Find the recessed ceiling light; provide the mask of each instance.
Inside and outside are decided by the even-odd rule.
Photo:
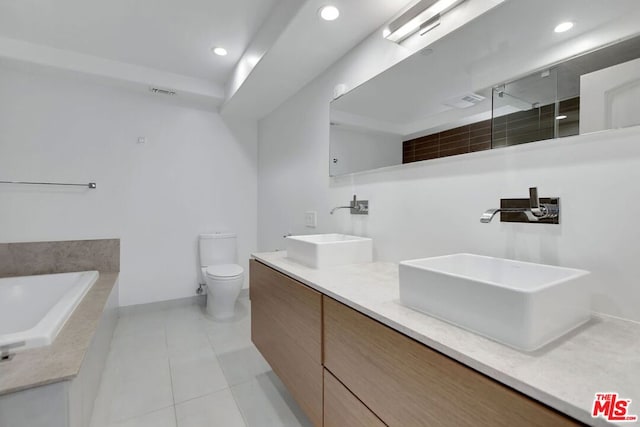
[[[556,115],[556,120],[562,120],[567,118],[567,116],[565,115],[558,115],[557,117]]]
[[[331,5],[327,5],[319,9],[319,16],[323,19],[327,21],[331,21],[335,20],[339,17],[340,13],[337,7]]]
[[[213,48],[212,49],[213,53],[219,56],[226,56],[228,52],[227,51],[227,50],[221,47],[215,47]]]
[[[567,31],[574,27],[574,23],[572,22],[563,22],[556,26],[554,30],[557,33],[562,33]]]

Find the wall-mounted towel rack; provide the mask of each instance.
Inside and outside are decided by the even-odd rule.
[[[90,182],[86,184],[72,183],[66,183],[44,182],[36,182],[14,181],[0,181],[0,184],[10,184],[33,185],[43,185],[66,186],[71,186],[88,187],[89,189],[93,189],[97,188],[96,183],[94,182]]]

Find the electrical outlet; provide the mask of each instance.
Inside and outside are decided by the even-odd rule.
[[[316,228],[317,226],[317,212],[313,211],[309,211],[305,212],[305,226],[311,228]]]

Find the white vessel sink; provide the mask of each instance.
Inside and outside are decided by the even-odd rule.
[[[297,262],[313,268],[319,268],[342,265],[372,262],[373,241],[369,238],[340,234],[320,234],[316,235],[288,236],[286,242],[287,257]]]
[[[472,331],[520,350],[534,351],[589,320],[590,316],[590,293],[585,278],[588,271],[467,254],[455,254],[445,256],[405,261],[401,262],[399,268],[400,299],[402,304]]]

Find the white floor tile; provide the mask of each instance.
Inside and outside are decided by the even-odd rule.
[[[170,361],[175,403],[179,403],[217,391],[228,388],[228,384],[225,378],[222,370],[214,353],[210,348],[206,348],[193,353],[185,353],[180,356],[172,357]]]
[[[222,354],[242,349],[247,347],[252,346],[251,337],[251,332],[250,317],[248,313],[244,316],[230,321],[225,321],[209,320],[207,328],[207,332],[209,340],[216,354]]]
[[[250,341],[250,301],[240,298],[238,315],[229,321],[216,321],[205,316],[203,307],[194,305],[171,308],[147,309],[121,316],[118,323],[96,401],[91,427],[176,427],[176,417],[179,427],[240,426],[244,425],[260,427],[279,426],[308,426],[309,422]]]
[[[252,380],[232,387],[231,390],[248,427],[285,427],[313,426],[293,400],[280,381],[273,373],[269,372],[258,376]]]
[[[166,333],[165,335],[164,326],[160,326],[156,329],[151,329],[140,332],[138,331],[122,335],[114,336],[111,343],[111,349],[117,357],[117,359],[126,362],[130,360],[136,360],[152,358],[156,358],[160,356],[166,357],[168,355]]]
[[[165,322],[169,323],[175,321],[186,321],[190,320],[203,319],[205,315],[205,311],[203,306],[196,304],[187,305],[166,309],[164,316]]]
[[[168,407],[163,409],[133,418],[115,423],[111,423],[109,427],[176,427],[176,419],[174,409],[173,407]]]
[[[171,379],[169,368],[169,362],[167,358],[149,359],[135,363],[131,362],[125,365],[120,366],[118,370],[118,376],[113,392],[109,414],[109,421],[119,421],[148,413],[174,404]]]
[[[198,353],[207,350],[212,350],[211,346],[206,333],[204,330],[199,330],[183,326],[179,327],[175,325],[171,327],[167,327],[167,346],[169,357],[179,357],[184,355]]]
[[[177,423],[178,427],[245,427],[245,423],[233,397],[229,389],[224,390],[198,398],[181,403],[176,405],[176,409]]]
[[[227,381],[231,386],[239,384],[250,380],[259,375],[270,371],[271,368],[253,344],[242,349],[218,355],[218,359]]]
[[[139,313],[121,314],[114,332],[114,337],[118,337],[133,334],[142,335],[150,331],[162,330],[164,325],[164,319],[167,314],[162,310]]]

